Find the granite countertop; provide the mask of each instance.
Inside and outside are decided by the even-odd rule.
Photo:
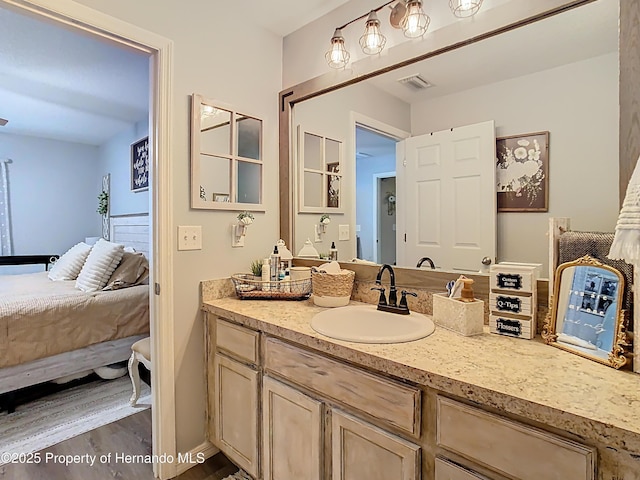
[[[326,309],[314,305],[311,301],[271,301],[239,300],[233,296],[203,302],[203,310],[261,331],[369,368],[544,424],[614,448],[618,448],[640,455],[640,375],[615,369],[544,344],[539,340],[523,340],[489,333],[487,326],[483,335],[464,337],[437,326],[433,334],[421,340],[395,344],[364,344],[335,340],[318,333],[311,328],[310,321],[315,314]],[[365,305],[357,302],[350,302],[355,305]]]

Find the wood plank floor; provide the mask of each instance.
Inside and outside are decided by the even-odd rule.
[[[151,410],[146,410],[63,442],[38,452],[43,460],[40,464],[10,464],[0,466],[0,480],[92,480],[117,479],[154,480],[152,464],[115,462],[115,453],[131,455],[151,455]],[[178,480],[220,480],[238,470],[223,454],[219,454],[196,466],[176,478]],[[111,453],[112,457],[110,462],[101,463],[98,461],[92,466],[87,463],[77,463],[67,466],[62,463],[56,463],[52,460],[44,461],[46,454],[53,455],[81,455],[85,454],[101,456]]]

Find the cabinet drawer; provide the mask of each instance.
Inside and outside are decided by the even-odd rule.
[[[442,458],[435,458],[435,480],[487,480],[487,478],[447,460]]]
[[[557,436],[439,396],[437,402],[437,444],[440,446],[507,476],[524,480],[595,480],[596,453],[595,449]]]
[[[536,332],[536,326],[532,318],[530,316],[528,319],[511,317],[504,315],[496,315],[492,313],[490,316],[489,321],[490,332],[525,339],[531,339],[535,338]]]
[[[258,355],[259,333],[216,317],[216,348],[223,351],[231,356],[254,364],[258,364]]]
[[[532,305],[532,296],[522,296],[505,293],[497,293],[491,292],[489,302],[490,306],[490,310],[495,312],[530,316],[533,314]]]
[[[506,271],[497,269],[491,272],[491,279],[490,288],[492,289],[521,292],[532,292],[536,286],[535,282],[536,280],[534,273],[530,272],[513,271],[509,270]],[[496,268],[501,267],[498,264]]]
[[[419,438],[420,432],[421,393],[419,389],[375,375],[343,363],[299,348],[269,337],[265,342],[264,360],[266,369],[315,392],[361,411],[413,435]]]

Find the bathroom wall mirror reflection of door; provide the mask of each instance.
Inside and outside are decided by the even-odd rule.
[[[340,207],[345,214],[328,226],[318,250],[327,250],[332,240],[337,240],[339,225],[349,224],[350,240],[337,242],[340,259],[360,258],[414,269],[421,257],[430,257],[438,269],[479,272],[484,256],[501,261],[539,263],[548,271],[548,216],[568,217],[584,231],[614,231],[619,208],[617,157],[619,147],[618,18],[619,0],[595,0],[511,30],[399,68],[393,69],[315,96],[308,94],[319,82],[292,87],[294,94],[283,99],[292,103],[290,129],[282,131],[290,143],[292,169],[302,167],[294,153],[299,149],[297,125],[319,137],[342,141],[344,154],[340,164]],[[527,212],[496,213],[495,138],[545,130],[550,132],[549,209],[546,215]],[[313,234],[319,215],[311,215],[293,205],[292,250],[297,252]],[[390,219],[382,190],[382,201],[376,202],[380,174],[395,180],[395,221],[384,223],[380,219]],[[482,152],[472,139],[486,134],[473,131],[464,139],[462,127],[479,127],[493,120],[488,149]],[[390,236],[395,237],[393,259],[377,246]],[[527,196],[525,171],[513,181],[519,195]],[[493,165],[492,173],[472,169],[472,157],[478,153],[481,165]],[[417,82],[400,81],[418,74],[427,81],[428,88],[412,88]],[[320,170],[316,174],[316,206],[322,198]],[[354,64],[353,71],[367,70],[366,58],[361,66]],[[459,249],[458,255],[439,249],[451,246]],[[450,26],[463,31],[468,26],[461,23]],[[301,101],[292,100],[299,88]],[[288,188],[295,189],[294,175]],[[584,192],[607,192],[592,196]],[[601,160],[610,157],[610,165]],[[435,30],[426,36],[440,34]]]
[[[263,200],[263,130],[262,119],[238,111],[233,107],[209,100],[193,93],[191,108],[191,207],[200,209],[264,211]]]
[[[624,278],[619,271],[589,256],[585,256],[575,261],[562,264],[557,268],[552,308],[547,318],[542,335],[546,343],[619,369],[626,363],[625,350],[628,347],[624,322],[625,314],[621,307],[622,296],[624,291]]]

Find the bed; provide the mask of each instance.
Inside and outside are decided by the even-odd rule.
[[[20,275],[0,276],[0,394],[129,359],[132,343],[149,335],[149,285],[145,284],[107,291],[85,292],[76,288],[74,280],[52,281],[47,277],[48,271]],[[148,254],[149,237],[148,216],[144,215],[111,218],[111,241],[128,246],[134,244]]]

